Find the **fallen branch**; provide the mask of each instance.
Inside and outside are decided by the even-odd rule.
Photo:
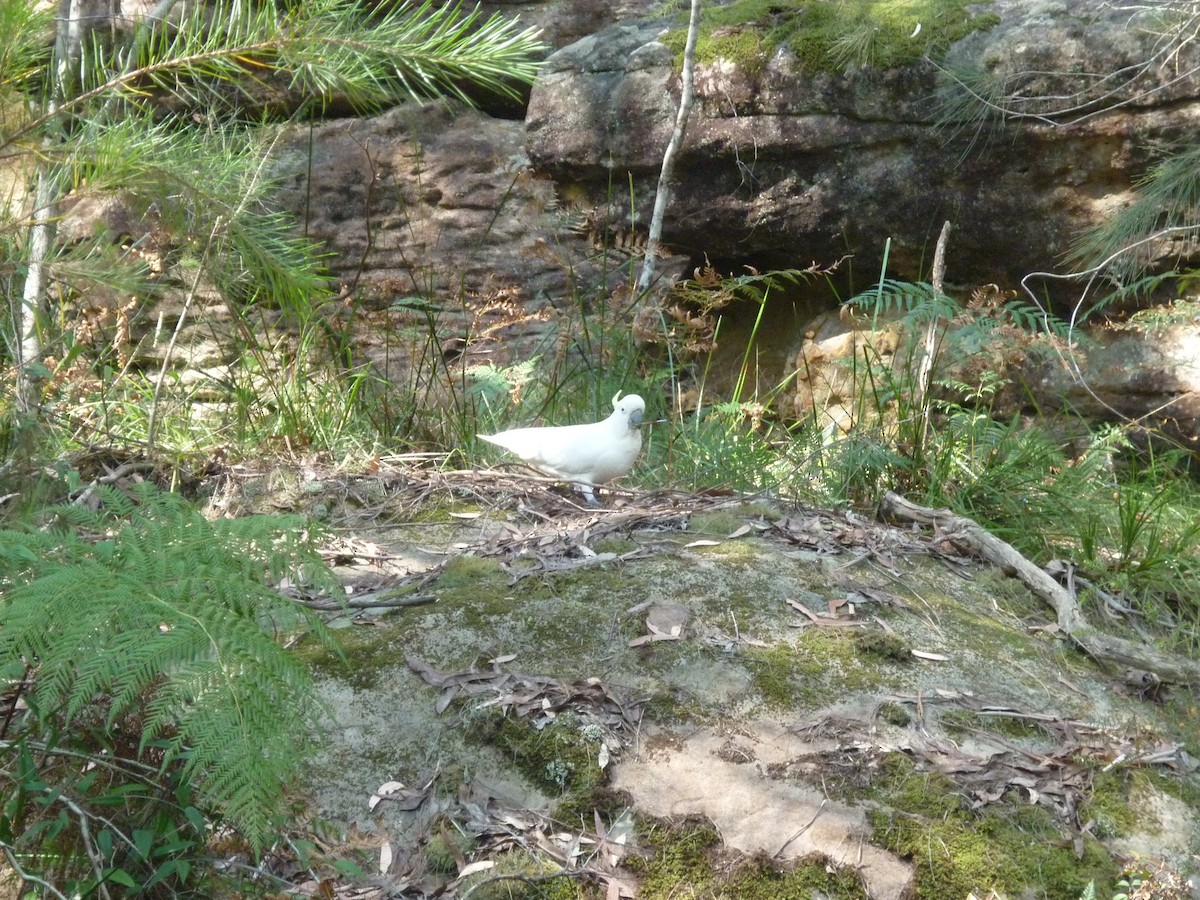
[[[350,609],[383,609],[408,607],[432,604],[437,602],[437,597],[433,595],[423,595],[400,597],[385,597],[379,594],[373,594],[360,597],[340,600],[328,599],[306,599],[292,598],[296,603],[310,609],[322,611],[336,611]]]
[[[1055,611],[1059,628],[1065,636],[1094,658],[1150,672],[1161,680],[1200,686],[1200,663],[1155,649],[1140,643],[1096,631],[1087,621],[1074,595],[1063,587],[1052,577],[1027,559],[1011,545],[990,533],[973,520],[943,509],[937,510],[915,504],[889,491],[884,498],[882,508],[886,513],[935,528],[941,538],[968,549],[1017,578]]]

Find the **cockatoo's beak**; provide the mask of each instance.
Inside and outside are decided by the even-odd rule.
[[[642,424],[643,418],[643,411],[634,409],[630,415],[630,427],[636,427]]]

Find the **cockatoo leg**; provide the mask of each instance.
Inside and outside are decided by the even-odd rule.
[[[574,486],[578,492],[582,494],[588,506],[595,507],[600,507],[601,503],[596,496],[594,487],[590,485],[582,483],[576,483]]]

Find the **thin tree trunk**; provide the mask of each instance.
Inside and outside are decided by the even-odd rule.
[[[938,331],[942,318],[935,316],[928,323],[924,339],[916,386],[918,401],[922,400],[929,389],[933,367],[938,347]],[[948,220],[943,225],[936,244],[931,282],[934,294],[940,297],[944,292],[945,256],[951,224]]]
[[[49,268],[49,257],[56,232],[57,190],[49,163],[43,162],[39,168],[34,195],[33,221],[30,230],[27,274],[25,279],[18,319],[17,398],[18,410],[25,414],[34,413],[38,407],[40,390],[36,366],[41,355],[40,322],[45,306]]]
[[[637,284],[637,293],[642,294],[649,288],[654,276],[655,261],[659,251],[663,221],[670,194],[670,182],[673,175],[675,157],[683,140],[693,100],[693,77],[695,50],[702,0],[692,0],[688,31],[685,45],[682,77],[681,100],[672,136],[664,154],[642,269]]]
[[[927,325],[922,347],[915,388],[914,400],[921,409],[923,418],[921,446],[927,446],[930,432],[932,407],[927,399],[935,363],[939,347],[939,331],[943,329],[945,324],[941,316],[933,316]],[[932,273],[932,286],[935,296],[939,299],[944,293],[945,257],[951,223],[947,220],[943,225],[936,245]]]
[[[49,285],[49,268],[56,232],[61,185],[60,173],[51,152],[38,165],[29,238],[28,266],[17,323],[18,344],[17,357],[17,406],[22,413],[33,414],[41,404],[38,365],[42,350],[40,325],[46,314]],[[54,55],[54,79],[47,111],[51,118],[62,102],[72,91],[81,61],[83,0],[62,0],[59,7]],[[45,142],[48,152],[61,142],[61,132],[52,129]]]

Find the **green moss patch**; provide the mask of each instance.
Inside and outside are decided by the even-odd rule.
[[[438,590],[447,592],[463,589],[476,590],[482,585],[499,588],[507,587],[508,577],[499,563],[494,560],[475,556],[464,555],[452,557],[447,562],[437,581]]]
[[[1136,790],[1134,782],[1144,782],[1145,776],[1114,770],[1098,772],[1093,779],[1091,795],[1080,810],[1081,820],[1092,820],[1095,824],[1093,830],[1099,838],[1126,835],[1137,825],[1138,814],[1132,804]]]
[[[880,660],[907,664],[913,661],[911,650],[906,642],[894,633],[881,630],[857,631],[854,637],[856,650],[861,654]]]
[[[916,897],[936,900],[994,891],[1010,896],[1020,895],[1026,888],[1049,900],[1077,900],[1091,881],[1096,883],[1096,896],[1109,896],[1120,869],[1092,836],[1083,836],[1081,859],[1046,810],[1038,806],[992,805],[980,814],[969,810],[956,792],[954,782],[937,772],[918,772],[914,764],[901,754],[894,754],[870,792],[882,806],[869,814],[874,841],[916,865]]]
[[[1035,721],[1017,716],[993,715],[984,715],[967,709],[952,709],[939,716],[938,723],[947,734],[957,738],[962,736],[980,732],[991,734],[1028,746],[1046,743],[1047,735]]]
[[[806,675],[816,676],[820,671],[809,662],[803,659],[796,649],[784,643],[770,647],[751,649],[746,655],[746,665],[751,674],[753,687],[759,694],[763,703],[770,709],[781,709],[794,707],[800,694],[800,678]]]
[[[713,855],[720,844],[720,836],[712,824],[702,819],[688,819],[675,824],[652,823],[642,835],[640,842],[647,852],[644,856],[630,857],[626,862],[627,867],[640,877],[639,897],[645,900],[678,896],[680,885],[687,885],[693,889],[683,896],[699,896],[701,890],[714,882]]]
[[[833,868],[824,857],[809,858],[786,867],[773,860],[765,858],[765,854],[744,861],[734,869],[725,889],[715,896],[740,900],[809,900],[809,898],[822,897],[832,900],[866,900],[869,896],[858,874],[849,868]]]
[[[894,702],[885,702],[878,708],[877,715],[881,721],[898,728],[907,728],[912,722],[912,717],[902,704]]]
[[[697,60],[704,63],[726,58],[754,77],[777,46],[789,46],[796,54],[802,68],[809,72],[837,72],[853,65],[887,70],[927,57],[939,60],[954,43],[974,32],[994,27],[1000,19],[993,14],[973,13],[970,8],[981,5],[958,0],[737,0],[729,5],[705,9],[697,45]],[[663,39],[681,58],[687,29],[674,29]]]
[[[426,865],[434,872],[452,877],[458,873],[458,860],[471,854],[475,847],[474,838],[450,824],[443,822],[438,831],[431,836],[425,848]]]
[[[468,877],[461,883],[459,896],[469,896],[475,900],[582,900],[584,893],[576,877],[525,850],[513,850],[495,857],[493,868]]]
[[[744,662],[751,675],[752,685],[767,708],[778,709],[817,706],[827,702],[830,690],[844,695],[875,690],[885,687],[888,679],[877,661],[867,662],[860,656],[856,637],[841,630],[813,628],[803,631],[795,644],[782,643],[763,648],[752,648],[745,654]]]
[[[606,777],[598,762],[603,736],[595,726],[589,726],[572,713],[563,713],[540,730],[525,720],[504,716],[499,717],[493,732],[485,738],[510,757],[515,768],[538,787],[557,795],[580,794],[589,795]]]
[[[693,516],[689,522],[688,533],[692,535],[721,539],[741,529],[746,524],[742,516],[735,511],[722,510]]]
[[[675,824],[649,822],[641,842],[645,855],[628,858],[626,864],[640,879],[638,896],[643,900],[662,900],[684,898],[710,898],[714,900],[810,900],[814,897],[825,897],[831,900],[857,900],[868,896],[859,876],[850,869],[836,869],[823,858],[810,858],[786,866],[775,859],[739,856],[723,849],[718,831],[706,820],[691,818]]]

